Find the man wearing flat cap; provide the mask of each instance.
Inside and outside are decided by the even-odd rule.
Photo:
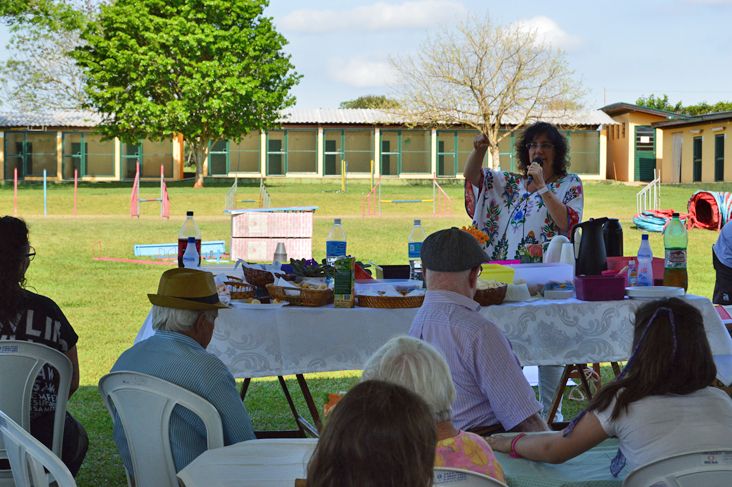
[[[132,371],[151,375],[183,387],[209,401],[217,409],[222,422],[225,446],[255,438],[250,418],[236,390],[234,378],[220,359],[205,350],[211,340],[219,308],[227,308],[219,300],[212,274],[208,272],[184,268],[176,268],[164,272],[160,280],[157,294],[147,294],[152,305],[152,325],[156,331],[154,335],[136,344],[122,354],[110,371]],[[171,414],[170,425],[171,447],[177,473],[207,449],[207,436],[203,422],[190,412],[177,405]],[[124,432],[119,421],[114,419],[114,438],[130,478],[134,478],[131,459]]]
[[[409,332],[411,336],[425,340],[442,351],[450,367],[457,394],[453,406],[453,421],[457,428],[484,434],[500,431],[541,431],[549,429],[539,415],[542,407],[524,376],[519,363],[508,341],[497,327],[479,313],[480,305],[473,300],[482,263],[489,260],[473,236],[454,227],[430,234],[423,243],[421,253],[427,291],[423,304],[415,317]]]

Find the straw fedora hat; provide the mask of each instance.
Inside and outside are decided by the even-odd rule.
[[[176,268],[165,271],[161,276],[157,294],[148,294],[148,298],[153,305],[171,308],[191,310],[210,310],[224,308],[228,308],[228,306],[220,302],[212,274],[208,272],[186,268]]]

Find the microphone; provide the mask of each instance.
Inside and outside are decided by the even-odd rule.
[[[543,167],[544,162],[542,158],[540,157],[536,157],[532,163],[535,162],[541,166]],[[533,182],[533,177],[530,175],[529,175],[527,180],[529,185],[530,184]]]

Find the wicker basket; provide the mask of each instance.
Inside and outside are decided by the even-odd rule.
[[[255,269],[248,267],[243,267],[244,275],[248,283],[254,286],[263,288],[270,284],[274,283],[274,276],[271,272],[262,270]]]
[[[334,298],[333,290],[329,289],[322,290],[308,289],[285,288],[280,286],[276,286],[272,284],[267,284],[266,288],[271,297],[280,301],[286,301],[295,306],[319,307],[333,302]]]
[[[424,295],[416,296],[375,296],[357,295],[358,306],[376,308],[390,308],[394,309],[399,308],[416,308],[421,306],[424,300]]]
[[[251,285],[234,276],[227,276],[228,280],[224,282],[228,289],[231,299],[249,299],[255,297],[255,288]]]
[[[504,285],[499,287],[477,290],[473,299],[482,306],[498,305],[504,301],[507,291],[508,285]]]

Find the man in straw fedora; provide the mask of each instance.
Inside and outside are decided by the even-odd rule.
[[[136,344],[122,354],[113,367],[111,372],[130,371],[148,374],[176,384],[208,400],[218,411],[222,422],[225,446],[255,438],[250,418],[236,390],[234,378],[220,359],[205,350],[212,337],[218,310],[227,306],[220,302],[212,274],[208,272],[184,268],[166,270],[161,276],[157,293],[148,295],[152,308],[152,326],[156,330],[153,336]],[[177,405],[170,419],[171,453],[178,472],[207,449],[206,431],[202,422],[191,413]],[[125,436],[119,421],[115,421],[114,438],[125,466],[132,479],[132,464]]]

